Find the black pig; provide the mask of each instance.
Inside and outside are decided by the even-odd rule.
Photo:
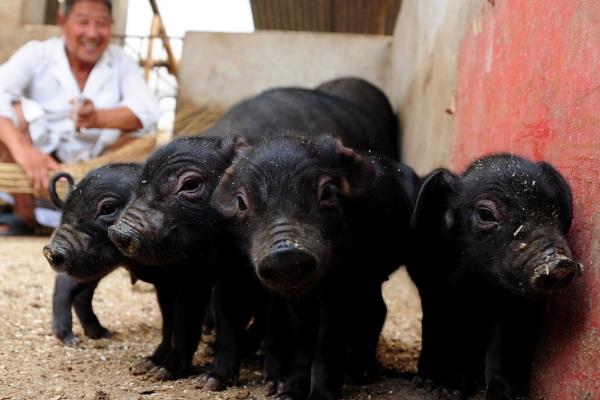
[[[368,150],[397,159],[398,155],[397,142],[397,121],[390,104],[386,97],[378,88],[364,80],[355,78],[341,78],[326,82],[314,89],[290,88],[277,88],[268,90],[256,96],[240,102],[232,107],[210,128],[203,135],[216,136],[236,134],[241,136],[250,144],[255,144],[265,137],[287,133],[302,135],[309,137],[324,133],[343,139],[344,145],[352,148]]]
[[[220,388],[237,374],[239,358],[240,330],[251,314],[260,321],[262,316],[256,314],[256,305],[263,300],[242,302],[232,300],[236,298],[262,298],[261,289],[255,288],[254,275],[246,276],[251,269],[243,266],[249,263],[237,249],[238,245],[226,230],[226,222],[206,201],[218,178],[232,160],[226,152],[243,143],[231,135],[240,135],[251,144],[257,143],[262,137],[281,132],[291,131],[314,135],[323,131],[342,137],[351,145],[359,145],[392,156],[397,156],[395,116],[384,94],[365,80],[345,78],[327,82],[314,90],[294,88],[282,88],[270,90],[235,105],[218,120],[213,127],[204,132],[206,139],[181,141],[160,152],[145,164],[142,181],[137,190],[136,199],[111,230],[111,237],[126,255],[140,262],[151,264],[177,263],[198,264],[197,269],[202,270],[200,279],[208,284],[216,280],[217,353],[215,362],[206,386],[210,389]],[[225,150],[222,143],[227,143],[231,146]],[[252,312],[244,307],[255,308]],[[186,351],[193,353],[192,346]]]
[[[386,311],[381,294],[381,284],[393,270],[403,263],[405,255],[402,243],[406,242],[412,209],[420,181],[411,169],[384,158],[359,154],[329,135],[308,137],[284,135],[267,138],[251,149],[243,151],[222,178],[213,196],[213,202],[224,215],[237,221],[245,250],[250,257],[256,274],[263,285],[273,292],[271,315],[265,345],[267,382],[284,399],[338,399],[345,370],[354,375],[363,375],[377,366],[375,349]]]
[[[57,196],[55,186],[56,180],[64,176],[73,182],[69,175],[59,174],[51,181],[50,192],[55,203],[63,212],[61,224],[53,233],[50,243],[43,248],[44,255],[57,274],[53,297],[53,308],[52,329],[55,336],[68,345],[76,345],[79,341],[72,331],[72,323],[71,308],[74,307],[86,335],[92,338],[101,338],[110,337],[111,333],[100,324],[92,308],[92,300],[96,286],[101,279],[115,269],[124,258],[108,238],[107,233],[108,227],[114,223],[131,196],[137,177],[139,166],[135,164],[112,164],[91,171],[71,191],[64,204]]]
[[[423,309],[423,345],[418,367],[419,381],[429,388],[439,385],[442,398],[461,398],[470,392],[478,381],[485,380],[487,400],[513,399],[525,389],[535,329],[536,309],[540,300],[568,284],[581,269],[580,265],[572,260],[566,237],[572,218],[572,199],[569,185],[552,166],[544,162],[534,163],[513,155],[504,154],[484,157],[474,162],[461,177],[442,168],[428,176],[421,189],[413,217],[414,236],[417,258],[409,263],[409,272],[420,292]]]
[[[200,340],[203,314],[215,283],[216,340],[214,365],[207,375],[206,389],[217,390],[236,377],[239,372],[239,363],[249,335],[245,328],[255,314],[255,306],[260,300],[260,288],[251,273],[246,257],[242,255],[226,221],[210,204],[211,195],[222,174],[230,164],[237,147],[245,144],[237,137],[218,138],[212,137],[179,138],[152,154],[143,165],[140,180],[135,190],[135,195],[118,220],[109,230],[109,236],[122,253],[136,262],[147,266],[143,272],[161,276],[155,283],[163,319],[163,340],[153,355],[146,359],[145,368],[167,378],[175,378],[185,375],[189,370],[194,353]]]

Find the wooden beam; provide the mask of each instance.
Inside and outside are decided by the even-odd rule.
[[[160,22],[158,29],[158,33],[163,43],[163,45],[167,54],[167,58],[169,63],[169,69],[170,73],[176,76],[178,71],[178,64],[171,46],[166,30],[162,21],[156,0],[149,0],[152,8],[153,14],[158,17]]]
[[[165,67],[168,69],[170,68],[170,64],[168,60],[164,59],[165,60],[151,60],[152,66],[153,68],[160,67]],[[142,67],[145,67],[147,60],[145,59],[140,59],[138,64]]]

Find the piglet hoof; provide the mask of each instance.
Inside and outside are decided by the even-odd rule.
[[[421,376],[417,375],[413,377],[412,382],[412,383],[415,388],[423,388],[423,384],[424,380]]]
[[[166,379],[177,379],[182,378],[186,376],[190,373],[191,369],[191,364],[188,362],[186,362],[186,358],[181,351],[171,349],[160,361],[160,365],[164,368],[164,372],[159,372],[156,377],[163,380]]]
[[[66,332],[68,333],[60,332],[54,332],[55,337],[56,337],[65,345],[71,347],[76,347],[79,345],[80,341],[72,332]]]
[[[220,391],[224,389],[225,385],[217,378],[213,377],[209,377],[204,385],[204,390],[209,391]]]
[[[209,373],[205,373],[200,376],[200,380],[203,382],[203,390],[216,392],[217,391],[221,391],[225,389],[225,385],[222,380]]]
[[[157,365],[148,372],[149,376],[150,375],[157,380],[164,381],[171,380],[175,379],[172,373],[168,371],[165,367]]]
[[[276,394],[277,392],[277,383],[274,381],[267,381],[264,386],[264,392],[265,396],[272,396]]]
[[[423,389],[427,392],[431,392],[433,391],[435,387],[435,383],[430,379],[429,378],[418,375],[417,375],[413,378],[412,382],[414,386],[414,387]]]
[[[422,389],[423,388],[427,393],[432,392],[435,388],[436,386],[434,381],[430,379],[426,378],[423,381]]]
[[[211,342],[210,344],[209,342],[205,348],[204,355],[208,357],[214,357],[215,353],[214,343]]]
[[[283,382],[279,382],[279,383],[275,380],[269,380],[265,382],[264,391],[265,396],[268,396],[279,395],[283,392],[284,388],[284,384]]]
[[[462,392],[458,390],[444,387],[441,387],[439,393],[439,398],[442,400],[464,400],[464,396]]]
[[[134,375],[142,375],[147,373],[158,366],[150,357],[145,357],[135,365],[132,369],[133,376]]]
[[[328,393],[320,393],[316,392],[318,393],[311,393],[308,398],[308,400],[336,400],[337,398],[338,397],[334,397],[332,394]]]
[[[370,362],[360,363],[360,365],[366,365],[362,367],[352,366],[350,369],[348,376],[350,383],[357,385],[362,385],[367,384],[373,381],[379,377],[383,375],[384,369],[382,365],[376,360]]]
[[[101,326],[99,326],[92,329],[85,330],[85,335],[92,339],[107,339],[113,337],[113,333],[105,328]]]
[[[276,399],[279,400],[296,400],[295,398],[288,394],[279,394]]]
[[[355,385],[363,385],[367,383],[373,379],[369,378],[366,373],[353,371],[355,372],[348,373],[347,378],[348,382]]]

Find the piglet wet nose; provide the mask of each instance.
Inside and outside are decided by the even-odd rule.
[[[45,257],[53,269],[57,272],[64,272],[66,264],[66,251],[63,249],[55,247],[51,245],[46,245],[43,249],[43,253]]]
[[[116,224],[108,227],[108,235],[110,239],[117,247],[124,254],[128,256],[134,255],[139,249],[139,240],[135,234],[129,229],[120,224]]]
[[[555,254],[550,260],[537,268],[534,280],[535,286],[542,290],[550,291],[559,289],[568,285],[576,274],[581,274],[584,266],[561,254]]]
[[[312,254],[304,250],[299,249],[289,242],[278,242],[273,246],[271,250],[260,262],[258,266],[258,274],[260,278],[271,283],[276,286],[284,288],[289,287],[295,287],[303,284],[317,270],[318,264],[317,258]]]

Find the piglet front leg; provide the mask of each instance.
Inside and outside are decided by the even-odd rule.
[[[193,357],[201,338],[204,315],[210,299],[212,280],[208,279],[198,282],[199,278],[178,282],[179,286],[176,291],[174,302],[173,325],[171,340],[171,348],[162,361],[162,368],[156,374],[159,379],[177,379],[185,376],[190,372]]]
[[[92,305],[93,296],[99,281],[93,281],[76,295],[74,301],[74,306],[76,314],[83,328],[85,335],[93,339],[111,338],[113,333],[101,325],[93,310]]]
[[[92,308],[92,298],[99,279],[88,282],[79,282],[65,273],[60,273],[56,275],[53,296],[52,331],[55,336],[65,344],[69,346],[75,346],[79,343],[79,339],[75,336],[72,330],[72,307],[74,306],[85,332],[89,337],[94,338],[107,337],[108,330],[101,326]]]
[[[485,368],[486,400],[512,400],[521,399],[521,394],[526,392],[532,356],[532,352],[537,322],[535,309],[531,305],[525,304],[512,305],[506,312],[495,319],[485,357]]]
[[[324,293],[321,301],[318,337],[311,369],[311,384],[309,400],[335,400],[339,398],[340,393],[343,382],[346,344],[346,321],[345,308],[340,302],[343,297],[340,293]]]

